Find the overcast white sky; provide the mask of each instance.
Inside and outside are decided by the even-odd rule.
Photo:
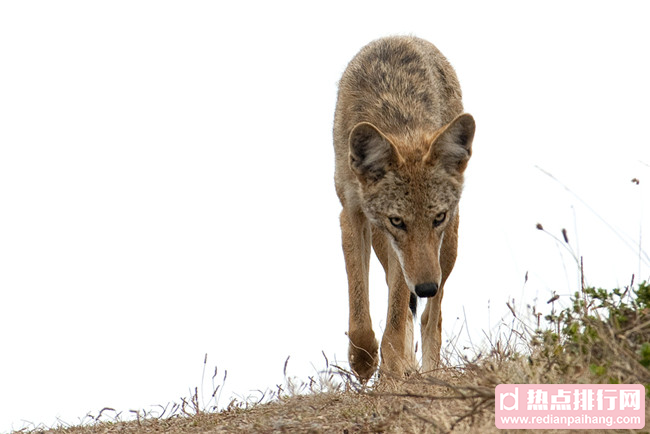
[[[646,131],[650,112],[649,11],[647,2],[552,1],[536,2],[326,2],[251,2],[89,1],[4,1],[0,7],[0,433],[33,424],[75,423],[86,414],[108,406],[124,411],[175,401],[200,383],[203,357],[229,375],[220,403],[281,383],[284,360],[289,356],[288,374],[304,378],[325,365],[320,351],[346,365],[347,290],[338,223],[339,204],[334,192],[331,133],[337,82],[348,61],[368,41],[389,34],[414,34],[434,42],[456,68],[464,93],[465,109],[476,117],[477,131],[462,204],[459,259],[446,288],[443,309],[444,338],[479,341],[496,331],[509,297],[521,308],[531,302],[542,308],[555,290],[566,304],[578,281],[570,255],[534,226],[538,222],[558,237],[566,227],[573,250],[584,257],[588,283],[608,287],[650,277],[647,241],[650,237],[650,140]],[[380,267],[373,261],[371,300],[377,334],[383,329],[387,292]],[[552,174],[575,194],[568,192],[535,166]]]

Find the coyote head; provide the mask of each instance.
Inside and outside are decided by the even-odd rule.
[[[370,221],[382,231],[391,244],[400,263],[407,285],[411,292],[421,297],[435,297],[441,282],[440,252],[447,229],[454,225],[463,183],[463,173],[470,157],[475,128],[474,120],[470,114],[461,114],[449,124],[430,134],[409,134],[407,139],[397,136],[393,137],[386,135],[371,123],[363,122],[354,127],[349,137],[349,163],[360,184],[361,208]]]

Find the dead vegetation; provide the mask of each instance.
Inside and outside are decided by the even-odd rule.
[[[500,383],[605,383],[650,384],[650,317],[649,312],[650,286],[644,282],[635,287],[630,286],[612,291],[583,287],[572,298],[570,307],[558,311],[554,309],[541,321],[542,315],[533,308],[522,316],[509,304],[513,317],[500,335],[489,343],[485,351],[455,367],[447,366],[432,372],[412,375],[406,379],[389,378],[385,375],[361,385],[350,372],[325,360],[325,370],[301,383],[289,378],[274,391],[270,391],[254,402],[233,401],[224,409],[217,411],[214,400],[221,385],[214,386],[217,370],[213,377],[213,400],[201,406],[197,389],[181,402],[161,409],[157,414],[133,412],[131,422],[120,421],[127,416],[105,408],[95,416],[90,414],[83,425],[48,430],[53,434],[136,433],[164,432],[169,433],[317,433],[328,432],[351,433],[500,433],[494,423],[494,389]]]

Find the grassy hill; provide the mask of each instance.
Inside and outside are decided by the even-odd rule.
[[[119,433],[274,433],[278,432],[297,433],[422,433],[482,433],[503,432],[494,426],[494,387],[503,383],[614,383],[650,385],[650,284],[644,283],[610,291],[597,288],[581,287],[571,299],[571,307],[544,316],[532,310],[522,316],[511,307],[512,325],[473,360],[465,360],[460,366],[452,367],[447,366],[429,373],[415,374],[408,378],[391,378],[384,375],[365,385],[358,383],[353,375],[340,367],[328,365],[321,375],[299,385],[290,379],[261,404],[234,401],[223,411],[201,408],[196,393],[157,417],[138,414],[136,421],[122,422],[109,408],[90,418],[92,422],[81,426],[53,429],[48,432],[64,434]],[[650,420],[648,410],[646,404],[646,420]]]

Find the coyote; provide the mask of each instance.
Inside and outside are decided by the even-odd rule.
[[[421,318],[422,344],[422,369],[426,371],[438,367],[440,356],[442,318],[440,310],[444,284],[456,261],[459,217],[458,206],[463,184],[463,174],[470,157],[475,128],[473,116],[463,113],[460,87],[453,68],[433,44],[415,37],[389,37],[370,42],[351,60],[340,81],[333,130],[335,154],[335,185],[342,207],[340,222],[349,293],[349,361],[352,369],[361,380],[368,380],[378,367],[378,348],[369,312],[368,274],[371,245],[385,271],[389,292],[387,319],[381,345],[382,371],[402,376],[418,368],[413,345],[413,322],[419,297],[429,298]]]

